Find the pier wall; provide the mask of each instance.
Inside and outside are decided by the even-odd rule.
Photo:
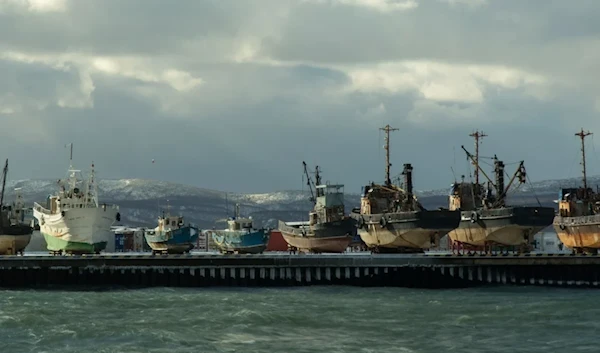
[[[108,256],[104,255],[76,256],[0,256],[0,287],[48,288],[57,286],[102,287],[147,287],[160,286],[183,287],[232,286],[290,286],[323,285],[387,286],[434,288],[448,288],[490,285],[530,285],[600,287],[600,256],[570,255],[557,254],[528,256],[384,255],[341,255],[337,256],[319,255],[195,255],[124,255]]]

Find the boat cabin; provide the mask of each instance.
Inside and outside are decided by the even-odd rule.
[[[317,185],[316,187],[318,196],[316,202],[316,206],[323,207],[329,207],[344,206],[344,190],[343,192],[344,185],[338,184],[326,184],[324,185]]]
[[[16,198],[12,205],[11,210],[11,224],[16,224],[21,223],[25,221],[25,206],[23,198],[20,192],[21,188],[15,189],[16,194]]]
[[[600,213],[600,195],[596,193],[590,188],[585,189],[581,187],[579,188],[569,188],[561,189],[558,196],[559,215],[563,217],[574,217],[592,215]]]
[[[493,197],[491,189],[484,190],[483,186],[484,185],[464,182],[452,184],[449,196],[449,210],[453,211],[456,210],[474,210],[485,206],[484,200],[491,200]]]
[[[399,199],[402,195],[399,195],[400,191],[380,185],[373,184],[364,187],[361,199],[361,214],[375,214],[382,213],[392,208],[395,202],[394,201]]]
[[[364,187],[361,199],[361,214],[372,214],[391,213],[407,211],[413,211],[418,205],[418,203],[413,196],[395,185],[381,185],[373,183]]]
[[[234,231],[246,229],[249,230],[253,228],[253,222],[252,217],[244,218],[236,217],[232,217],[227,220],[228,226],[228,230]]]
[[[164,216],[159,218],[158,223],[158,227],[157,227],[159,231],[167,229],[178,229],[183,227],[184,225],[184,220],[182,216],[168,216],[164,217]]]
[[[344,202],[344,190],[343,192],[344,185],[340,184],[325,184],[316,186],[317,195],[315,206],[312,212],[309,213],[309,224],[312,225],[319,223],[324,223],[331,222],[343,219],[345,211]]]
[[[253,227],[253,221],[252,217],[240,217],[240,204],[235,204],[235,216],[227,218],[228,228],[229,231],[235,231],[246,230],[250,231]]]
[[[85,186],[86,190],[85,192],[79,188],[73,186],[76,182],[74,174],[75,171],[71,170],[73,180],[70,181],[72,187],[68,188],[66,183],[60,180],[58,182],[60,189],[57,195],[49,195],[46,200],[46,207],[50,212],[52,214],[56,214],[62,211],[66,211],[70,209],[85,208],[94,208],[98,207],[97,200],[96,202],[95,194],[89,184]]]
[[[2,206],[1,215],[2,219],[1,226],[11,225],[11,226],[19,224],[25,222],[25,212],[23,199],[20,193],[17,193],[16,200],[12,205]]]

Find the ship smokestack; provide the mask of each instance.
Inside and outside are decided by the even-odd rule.
[[[402,174],[403,176],[404,174],[404,188],[407,193],[410,201],[412,198],[413,189],[412,178],[412,172],[413,170],[412,165],[407,163],[408,164],[404,164],[404,168]]]
[[[504,198],[504,167],[505,167],[503,162],[496,159],[494,160],[495,168],[496,182],[497,192],[497,196],[500,200]]]

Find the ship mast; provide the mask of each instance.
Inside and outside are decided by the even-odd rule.
[[[70,144],[65,145],[65,147],[70,147],[70,161],[69,170],[73,169],[73,162],[72,164],[73,158],[73,143],[68,143]]]
[[[583,183],[584,191],[584,198],[587,198],[587,185],[586,168],[585,147],[585,137],[586,137],[593,134],[592,133],[588,131],[587,132],[583,130],[583,127],[580,132],[576,133],[575,132],[575,136],[579,136],[581,140],[581,144],[582,160],[581,164],[582,164]]]
[[[470,134],[469,136],[473,137],[475,140],[475,156],[474,160],[475,168],[475,184],[479,186],[479,153],[480,139],[487,136],[482,130],[481,132],[477,130],[476,131]]]
[[[316,201],[315,195],[313,191],[313,184],[308,171],[306,162],[304,160],[303,162],[304,174],[306,175],[307,179],[307,184],[309,188],[311,194],[310,201],[314,203],[315,205]],[[316,176],[318,178],[316,182],[320,182],[320,176],[318,173],[318,165],[317,167],[317,171]],[[316,191],[316,187],[315,185],[315,189]]]
[[[2,174],[2,187],[0,195],[0,211],[3,205],[3,202],[5,193],[5,189],[6,181],[8,170],[8,159],[6,159],[5,165]]]
[[[526,171],[524,165],[524,161],[520,161],[517,169],[511,178],[507,186],[504,188],[504,170],[505,166],[503,162],[499,160],[495,154],[494,157],[494,169],[496,180],[496,184],[492,180],[478,164],[475,156],[474,156],[463,146],[460,147],[467,153],[467,157],[478,169],[488,181],[488,184],[492,186],[496,191],[496,196],[497,198],[494,205],[499,206],[503,206],[508,192],[515,179],[517,179],[521,183],[526,183]]]
[[[86,205],[86,208],[89,201],[93,203],[95,207],[98,207],[97,188],[97,186],[95,180],[95,165],[92,161],[91,168],[91,169],[88,181],[86,188],[86,193],[84,201]]]
[[[76,170],[73,170],[73,143],[70,143],[64,146],[66,147],[70,147],[70,158],[68,174],[69,174],[68,180],[70,187],[71,191],[72,191],[76,188],[77,182],[77,178],[76,173],[80,171]]]
[[[390,158],[390,151],[389,147],[390,143],[389,136],[391,131],[396,131],[400,129],[396,128],[392,128],[389,124],[384,127],[379,129],[382,130],[386,133],[384,149],[386,150],[386,186],[390,186],[392,184],[391,182],[390,171],[391,167]]]
[[[319,166],[315,166],[315,188],[316,197],[324,196],[322,195],[324,194],[323,189],[321,189],[316,187],[317,186],[322,184],[322,178],[321,180],[320,170]]]

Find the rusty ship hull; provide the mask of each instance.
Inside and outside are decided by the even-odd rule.
[[[418,211],[378,214],[361,214],[357,211],[352,212],[351,217],[357,221],[358,232],[361,238],[368,248],[381,252],[421,252],[432,247],[440,237],[457,228],[461,220],[459,211],[437,210],[422,210]]]
[[[11,255],[19,253],[22,253],[27,246],[30,242],[33,231],[33,228],[27,225],[23,224],[19,224],[17,225],[13,225],[6,227],[0,229],[0,255]]]
[[[506,208],[472,211],[461,211],[461,221],[459,227],[449,233],[449,236],[452,241],[476,247],[483,247],[489,244],[505,246],[520,246],[529,244],[533,240],[533,236],[543,229],[551,225],[554,218],[555,210],[550,207],[504,207]]]
[[[318,223],[311,226],[307,222],[291,225],[283,221],[279,221],[278,229],[289,246],[302,252],[323,253],[342,253],[346,251],[356,233],[356,228],[352,219],[348,218],[341,219],[343,220],[324,223]]]
[[[597,253],[600,248],[600,215],[591,215],[587,216],[567,217],[557,216],[554,218],[553,227],[557,233],[559,240],[567,247],[571,249],[580,249]]]
[[[25,235],[0,235],[0,255],[11,255],[19,253],[22,253],[27,246],[30,242],[32,234],[27,234]]]

